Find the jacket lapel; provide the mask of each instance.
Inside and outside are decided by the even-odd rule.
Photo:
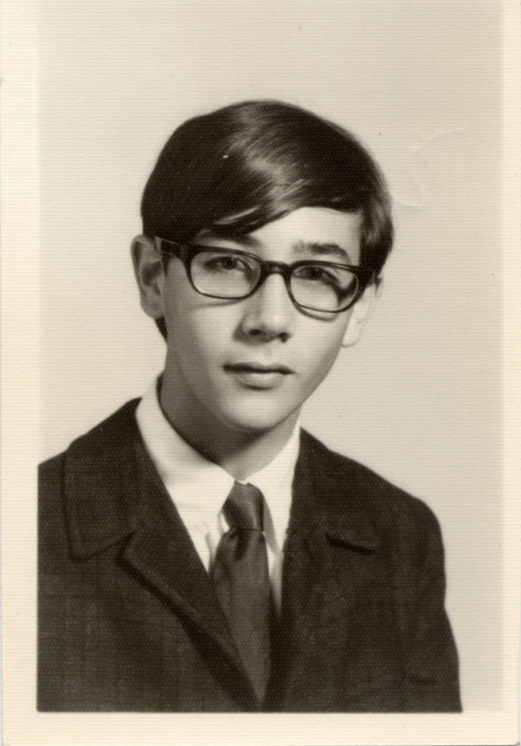
[[[326,448],[304,431],[301,438],[301,449],[294,480],[292,510],[285,550],[281,627],[285,654],[284,669],[284,696],[289,704],[293,696],[310,696],[310,709],[316,709],[320,694],[315,690],[303,695],[305,682],[321,679],[326,692],[328,678],[337,664],[341,665],[342,640],[356,639],[358,620],[363,624],[362,616],[351,612],[367,598],[368,589],[378,581],[376,577],[380,563],[377,559],[380,539],[372,521],[363,508],[363,496],[356,481],[350,483],[347,474],[336,471],[334,457]],[[327,665],[322,673],[320,666],[325,660]]]
[[[367,511],[359,485],[355,482],[350,482],[346,474],[339,474],[335,472],[331,455],[324,446],[303,430],[301,440],[301,448],[294,479],[292,508],[285,551],[284,586],[288,613],[294,611],[293,605],[308,605],[311,596],[318,592],[323,596],[321,606],[335,602],[335,594],[327,596],[321,591],[326,575],[332,575],[335,581],[339,555],[342,571],[350,570],[353,576],[353,589],[356,573],[363,572],[367,563],[363,560],[377,551],[380,544],[380,537]],[[345,588],[338,586],[340,592],[345,600]],[[338,553],[337,548],[345,550]]]
[[[228,656],[240,666],[239,661],[226,620],[217,600],[210,578],[170,497],[167,493],[153,465],[143,461],[140,488],[142,495],[146,490],[146,499],[141,499],[138,514],[139,525],[125,549],[123,556],[130,565],[159,591],[162,596],[179,612],[189,618],[197,627],[199,631],[215,641]]]
[[[238,675],[244,677],[244,697],[251,699],[251,686],[242,666],[225,618],[216,598],[210,578],[197,553],[178,513],[143,445],[134,416],[136,401],[123,408],[104,425],[104,430],[95,437],[90,433],[72,444],[67,454],[66,473],[67,518],[72,554],[82,560],[126,538],[122,554],[123,562],[198,632],[195,636],[207,648],[209,643],[215,645],[226,656]]]

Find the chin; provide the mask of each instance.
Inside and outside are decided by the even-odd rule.
[[[255,411],[226,413],[228,414],[217,418],[228,428],[237,432],[249,433],[253,435],[257,434],[259,435],[278,428],[285,423],[292,424],[294,423],[298,414],[293,411],[282,413],[276,413],[270,412],[259,408]]]

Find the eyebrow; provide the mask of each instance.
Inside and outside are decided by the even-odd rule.
[[[326,242],[306,241],[302,240],[295,243],[293,247],[296,254],[310,253],[316,256],[331,256],[345,263],[351,263],[351,258],[347,250],[335,243],[331,242]],[[232,240],[248,248],[260,248],[263,244],[255,237],[247,234]]]
[[[327,242],[299,241],[294,247],[295,253],[303,253],[307,252],[319,256],[329,255],[339,259],[350,264],[351,259],[346,249],[335,243]]]

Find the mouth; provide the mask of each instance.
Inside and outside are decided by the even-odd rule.
[[[227,372],[240,372],[266,374],[275,373],[279,373],[283,375],[288,375],[294,372],[289,367],[282,365],[265,365],[257,363],[238,363],[234,364],[226,364],[224,367]]]
[[[281,385],[287,376],[291,375],[294,371],[287,366],[274,364],[270,365],[266,365],[258,363],[244,363],[240,363],[223,365],[225,372],[231,375],[241,384],[253,389],[268,389],[275,388]]]

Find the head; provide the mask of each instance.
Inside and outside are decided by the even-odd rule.
[[[296,411],[329,371],[340,347],[356,341],[374,298],[379,276],[392,246],[393,234],[388,193],[379,170],[369,154],[351,134],[341,128],[299,108],[274,101],[251,101],[230,106],[183,123],[166,143],[145,188],[142,203],[143,233],[133,243],[133,257],[144,310],[155,320],[168,343],[164,381],[176,381],[178,401],[191,401],[191,419],[200,405],[202,421],[210,409],[212,418],[232,428],[269,429]],[[298,308],[291,302],[280,274],[270,275],[251,297],[238,301],[220,300],[199,295],[190,285],[180,259],[154,253],[154,237],[183,244],[195,243],[252,252],[264,261],[287,263],[310,258],[309,251],[319,251],[319,258],[335,262],[343,251],[347,262],[372,270],[374,281],[352,309],[336,314],[317,314]],[[276,374],[240,370],[242,364],[278,367],[284,372]]]
[[[227,239],[245,235],[301,207],[324,207],[347,213],[360,213],[360,264],[374,271],[378,279],[392,246],[393,232],[389,198],[385,182],[375,162],[354,136],[340,127],[298,107],[274,101],[260,101],[238,103],[189,120],[176,129],[162,150],[144,191],[141,207],[144,234],[152,239],[157,236],[182,242],[192,240],[204,230]],[[164,337],[167,331],[161,318],[157,324]]]

